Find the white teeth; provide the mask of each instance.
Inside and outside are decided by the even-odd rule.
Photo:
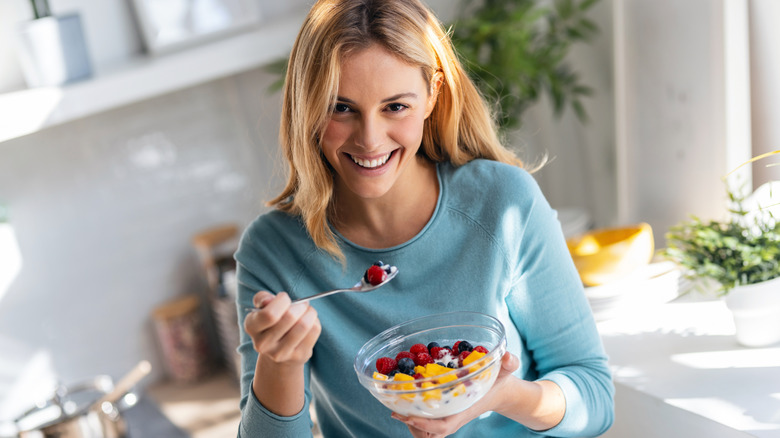
[[[362,159],[358,157],[350,155],[353,161],[360,166],[366,168],[375,168],[385,164],[388,160],[391,154],[389,153],[377,159],[367,160]]]

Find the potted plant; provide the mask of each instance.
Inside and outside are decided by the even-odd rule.
[[[92,72],[80,16],[77,12],[53,16],[47,0],[29,0],[34,19],[20,23],[18,27],[18,51],[20,62],[25,79],[29,87],[57,86],[83,79],[91,76]]]
[[[780,341],[780,222],[772,211],[778,207],[780,180],[763,185],[749,196],[738,195],[727,186],[726,191],[730,202],[729,219],[721,221],[715,220],[703,221],[695,217],[671,227],[666,235],[667,247],[662,254],[682,267],[684,276],[695,281],[710,281],[716,284],[718,294],[723,297],[734,318],[737,342],[746,346],[764,346]],[[780,152],[776,151],[755,158],[749,162]]]

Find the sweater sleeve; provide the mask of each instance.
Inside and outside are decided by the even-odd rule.
[[[237,437],[242,438],[256,437],[273,438],[300,438],[311,437],[313,424],[309,414],[311,395],[309,388],[309,365],[305,364],[305,401],[302,410],[294,416],[284,417],[272,413],[261,404],[252,390],[252,384],[258,355],[253,346],[252,340],[243,328],[243,323],[248,312],[246,308],[253,308],[252,299],[255,293],[262,290],[277,293],[267,283],[258,278],[258,273],[263,265],[261,257],[252,243],[251,229],[244,234],[238,251],[235,256],[237,263],[238,295],[237,293],[238,321],[240,329],[240,340],[238,351],[241,356],[242,371],[241,380],[241,419]]]
[[[507,299],[510,315],[521,333],[536,371],[536,378],[555,382],[565,394],[566,409],[563,419],[558,425],[544,432],[546,436],[567,437],[597,436],[603,433],[612,425],[614,414],[614,388],[605,352],[580,280],[569,253],[555,212],[538,191],[531,205],[522,235],[518,255],[518,268],[512,291]]]

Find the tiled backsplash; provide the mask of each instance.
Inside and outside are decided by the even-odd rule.
[[[7,291],[0,291],[0,337],[10,338],[51,355],[55,370],[66,382],[104,372],[118,378],[144,357],[153,360],[157,377],[163,371],[150,319],[150,311],[158,304],[184,293],[203,293],[206,287],[190,238],[194,233],[220,223],[233,222],[243,227],[266,207],[262,204],[282,187],[283,179],[277,160],[279,95],[266,92],[274,78],[259,69],[83,119],[0,144],[0,201],[7,204],[22,257],[22,270]]]

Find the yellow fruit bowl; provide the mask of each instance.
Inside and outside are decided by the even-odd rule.
[[[597,229],[567,240],[567,245],[582,281],[587,286],[595,286],[611,282],[630,274],[650,262],[654,253],[654,240],[651,226],[645,222],[635,225],[622,227]]]

